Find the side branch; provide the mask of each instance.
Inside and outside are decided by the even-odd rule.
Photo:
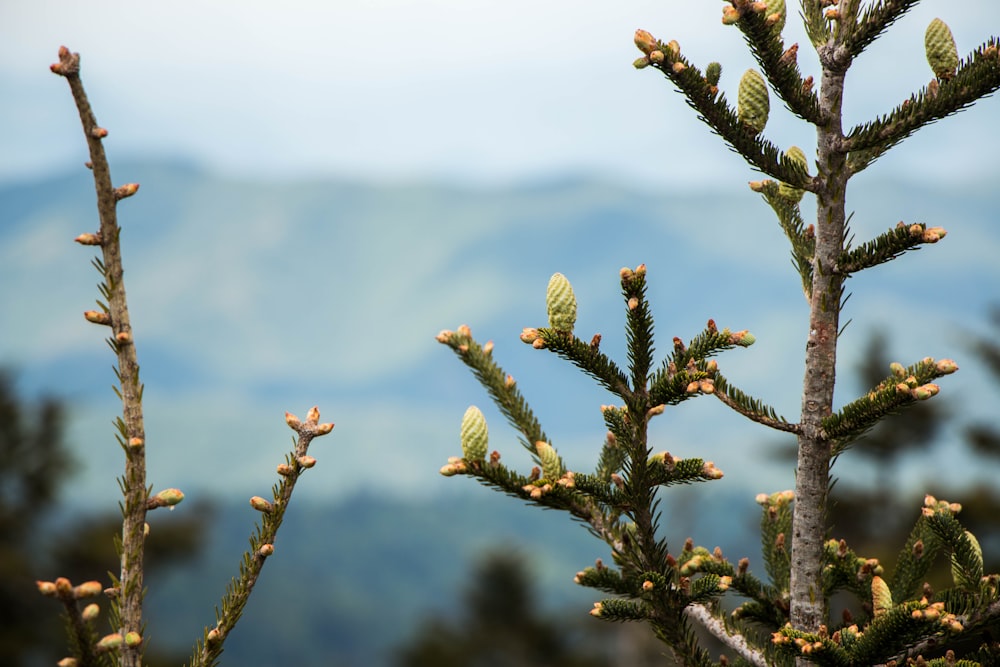
[[[678,89],[685,96],[687,104],[698,112],[700,118],[736,152],[740,154],[753,168],[795,187],[812,191],[817,187],[798,163],[784,155],[772,143],[753,134],[741,123],[737,114],[729,105],[724,95],[718,93],[714,86],[710,85],[701,71],[670,46],[657,41],[649,45],[651,49],[646,58],[635,62],[637,67],[651,66],[661,71]]]
[[[975,51],[959,65],[957,72],[952,78],[945,80],[935,79],[888,114],[872,122],[854,127],[844,140],[844,148],[849,151],[848,166],[851,173],[860,172],[891,148],[924,126],[965,109],[976,101],[993,93],[1000,87],[1000,46],[995,36]]]
[[[783,52],[783,43],[780,38],[775,36],[774,29],[767,21],[763,13],[747,11],[737,24],[742,32],[749,47],[774,89],[785,103],[788,109],[801,118],[815,125],[823,124],[824,120],[820,108],[818,99],[811,86],[811,80],[804,80],[797,65],[798,44],[794,44]]]
[[[773,408],[752,397],[748,396],[738,388],[730,386],[725,377],[717,373],[714,379],[715,390],[714,395],[724,404],[740,414],[755,422],[780,431],[797,434],[801,432],[797,424],[790,423],[783,417],[777,414]]]
[[[314,407],[309,412],[305,422],[301,422],[291,414],[286,414],[286,420],[291,428],[298,433],[295,449],[277,469],[283,480],[273,490],[273,503],[257,496],[251,499],[251,505],[263,515],[261,523],[250,538],[250,550],[244,554],[239,570],[239,578],[230,583],[222,600],[216,623],[211,629],[205,628],[203,639],[196,644],[190,663],[190,667],[208,667],[216,664],[226,639],[239,620],[260,574],[266,560],[274,551],[274,542],[298,479],[304,471],[315,464],[315,460],[308,456],[308,448],[313,439],[330,433],[334,425],[330,423],[319,423],[319,410]]]
[[[894,22],[917,4],[920,0],[884,0],[868,8],[844,41],[845,46],[853,56],[857,56],[885,30]]]

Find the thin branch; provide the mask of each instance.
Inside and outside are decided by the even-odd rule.
[[[123,414],[119,427],[126,458],[126,465],[122,485],[124,496],[120,579],[118,583],[119,594],[116,602],[119,630],[122,635],[142,632],[144,531],[147,499],[145,456],[145,439],[141,401],[142,389],[139,379],[139,369],[126,300],[116,207],[118,200],[136,193],[138,184],[130,184],[117,189],[112,186],[109,165],[101,142],[108,132],[98,125],[80,78],[79,55],[62,46],[59,51],[59,62],[50,67],[53,72],[66,78],[79,113],[89,150],[97,195],[100,229],[96,236],[90,239],[102,247],[104,283],[100,288],[107,300],[106,313],[87,313],[90,321],[111,326],[113,334],[109,341],[117,356]],[[122,650],[122,667],[141,667],[143,647],[141,642],[134,645],[124,644]]]
[[[197,643],[190,663],[191,667],[209,667],[216,664],[226,639],[239,620],[260,574],[266,560],[273,552],[275,539],[298,479],[305,470],[316,462],[307,455],[309,445],[314,438],[328,434],[334,428],[332,423],[319,424],[319,410],[314,407],[309,412],[305,422],[301,422],[291,414],[286,414],[286,420],[290,427],[299,434],[294,452],[286,457],[286,463],[278,468],[283,480],[273,490],[273,503],[258,497],[251,498],[251,505],[264,515],[260,524],[250,539],[251,549],[244,554],[240,569],[239,578],[230,584],[221,603],[221,611],[217,611],[217,624],[211,628],[205,628],[203,639]]]

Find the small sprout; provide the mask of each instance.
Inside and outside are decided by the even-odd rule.
[[[455,333],[449,330],[443,330],[437,334],[434,338],[440,343],[447,344]]]
[[[269,501],[259,496],[253,496],[249,502],[254,509],[260,512],[268,514],[274,511],[274,505]]]
[[[653,590],[655,586],[653,582],[649,580],[645,580],[642,585],[642,590],[645,592],[649,592]]]
[[[307,469],[314,467],[316,463],[316,459],[314,457],[305,455],[295,458],[300,467]]]
[[[90,131],[91,136],[97,139],[102,139],[107,137],[109,133],[107,129],[99,127],[95,127]]]
[[[65,657],[56,663],[57,667],[78,667],[79,663],[77,659],[72,657]]]
[[[96,246],[101,245],[103,241],[101,235],[98,233],[85,233],[77,236],[74,241],[81,245]]]
[[[86,622],[90,622],[94,620],[99,616],[100,610],[99,604],[94,603],[89,604],[82,610],[81,615],[82,619]]]
[[[124,199],[133,196],[139,190],[139,183],[129,183],[115,189],[114,194],[115,199],[118,200]]]
[[[590,611],[589,614],[595,617],[600,617],[602,614],[602,607],[603,609],[602,603],[598,602],[593,603],[593,607]]]
[[[657,64],[662,64],[665,60],[665,56],[663,52],[659,50],[653,50],[645,60],[650,63]]]
[[[648,56],[650,53],[658,48],[658,42],[650,33],[644,30],[638,29],[634,35],[634,42],[638,49]]]
[[[929,25],[925,34],[925,52],[927,60],[936,77],[943,80],[949,80],[955,75],[959,62],[957,47],[950,28],[940,18],[934,18]]]
[[[274,548],[273,544],[265,543],[260,546],[257,552],[261,557],[265,558],[271,556],[274,552]]]
[[[946,236],[947,232],[943,227],[936,226],[934,227],[926,228],[921,235],[921,240],[926,243],[935,243]]]
[[[119,648],[124,640],[123,636],[119,633],[112,633],[105,636],[98,641],[95,648],[98,653],[108,652]]]
[[[554,330],[571,334],[577,318],[577,301],[571,285],[567,278],[562,273],[555,273],[549,281],[546,294],[546,302],[549,325]]]
[[[285,412],[285,418],[286,422],[291,429],[298,431],[301,427],[301,422],[299,418],[295,415],[289,412]]]
[[[142,642],[142,638],[140,634],[136,632],[127,632],[124,638],[124,643],[129,647],[135,647],[139,646]]]
[[[950,374],[956,372],[958,368],[957,364],[951,359],[943,359],[935,363],[936,371],[942,374]]]
[[[98,581],[89,581],[78,585],[73,588],[73,599],[81,599],[98,596],[103,592],[103,585]]]
[[[332,431],[335,425],[334,423],[322,423],[317,425],[315,431],[316,436],[320,436],[328,434]]]
[[[525,327],[520,335],[520,340],[527,344],[534,344],[535,340],[539,340],[539,332],[537,328]]]
[[[147,509],[154,509],[160,507],[172,507],[180,503],[184,498],[184,494],[179,489],[173,488],[169,488],[163,490],[147,500]]]
[[[40,594],[49,597],[57,597],[57,588],[55,583],[50,581],[43,581],[39,580],[35,583]]]
[[[721,77],[722,67],[720,63],[716,62],[711,62],[706,66],[705,73],[706,84],[707,82],[709,86],[717,87]]]
[[[723,9],[722,23],[725,25],[732,25],[738,22],[742,16],[736,8],[730,5],[726,5]]]
[[[214,628],[208,632],[206,636],[206,643],[211,644],[215,644],[222,640],[222,634],[218,628]]]
[[[86,320],[92,323],[108,326],[111,326],[111,317],[109,313],[101,311],[95,311],[91,310],[89,311],[85,311],[84,316]]]
[[[290,465],[286,463],[282,463],[277,466],[276,472],[280,475],[286,477],[291,476],[294,472],[294,468]]]

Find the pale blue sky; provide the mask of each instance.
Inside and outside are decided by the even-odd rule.
[[[744,185],[757,176],[710,134],[657,72],[633,70],[635,27],[672,39],[696,62],[723,61],[723,86],[732,100],[740,73],[751,64],[737,30],[720,25],[721,3],[490,0],[158,3],[36,0],[0,4],[0,143],[0,182],[22,182],[67,171],[84,180],[85,146],[65,83],[47,71],[60,43],[82,53],[85,81],[102,124],[117,180],[137,178],[120,167],[133,160],[181,159],[235,179],[289,181],[344,175],[360,181],[470,183],[503,199],[499,186],[585,173],[668,196],[656,202],[642,226],[613,225],[577,240],[565,215],[527,197],[508,219],[498,220],[476,208],[400,196],[398,216],[345,226],[335,214],[294,215],[294,201],[250,197],[253,186],[213,181],[226,195],[201,192],[191,201],[170,201],[171,173],[152,174],[122,213],[128,239],[138,240],[125,258],[141,352],[149,349],[149,425],[169,447],[150,449],[158,489],[188,474],[252,494],[267,490],[288,435],[280,413],[316,404],[339,426],[327,441],[313,493],[333,495],[365,488],[373,456],[399,492],[443,488],[435,470],[457,449],[457,426],[466,405],[488,400],[432,335],[468,322],[544,406],[547,428],[574,465],[586,465],[602,431],[596,407],[609,397],[590,391],[594,411],[584,423],[548,394],[580,377],[527,353],[515,338],[521,326],[543,324],[543,290],[551,272],[564,271],[579,292],[582,326],[620,340],[617,269],[644,261],[650,264],[663,351],[670,336],[695,334],[708,318],[756,333],[758,345],[727,355],[724,369],[794,419],[802,369],[778,360],[802,345],[803,301],[772,215]],[[889,323],[899,361],[957,354],[956,325],[977,326],[998,291],[995,172],[997,100],[927,129],[882,159],[852,185],[859,243],[902,219],[946,226],[946,242],[851,282],[854,347],[873,323]],[[99,393],[99,403],[74,415],[77,441],[86,445],[84,487],[118,463],[109,425],[114,410],[108,350],[78,314],[97,298],[87,252],[69,242],[93,217],[89,192],[72,211],[40,208],[30,220],[0,217],[0,231],[12,231],[0,249],[4,327],[0,361],[47,369],[81,359],[98,359],[96,376],[72,378],[69,391]],[[846,102],[849,123],[887,109],[931,78],[922,47],[924,26],[937,14],[949,21],[963,53],[1000,31],[993,2],[927,2],[909,15],[852,71]],[[684,457],[702,453],[748,484],[761,484],[762,450],[747,449],[770,435],[731,417],[714,401],[699,400],[679,413],[684,434],[713,429],[705,452],[662,437]],[[669,193],[723,192],[744,198],[722,218],[672,210]],[[779,145],[798,144],[811,153],[812,132],[774,104],[766,135]],[[607,209],[602,189],[575,198],[579,220]],[[149,208],[176,211],[176,222],[160,230],[137,230]],[[976,189],[978,210],[955,212],[947,195]],[[808,48],[793,15],[786,30],[809,73]],[[487,414],[506,457],[517,444],[495,414]],[[200,372],[190,385],[170,385],[172,364]],[[970,403],[984,395],[964,381],[945,390]]]
[[[123,0],[11,0],[0,5],[0,119],[0,179],[15,179],[75,164],[82,156],[77,128],[63,121],[71,110],[64,85],[46,71],[60,43],[82,53],[85,79],[102,123],[110,129],[112,150],[120,157],[182,157],[231,173],[295,176],[331,173],[377,178],[469,180],[491,184],[565,171],[594,173],[659,189],[668,183],[704,185],[723,176],[744,179],[744,164],[699,127],[689,110],[658,73],[633,71],[632,31],[641,26],[665,40],[678,39],[685,54],[702,66],[713,59],[724,63],[722,86],[732,100],[741,72],[752,64],[737,29],[720,25],[721,3],[706,2],[563,0],[343,0],[130,2]],[[845,105],[852,123],[889,109],[931,78],[923,54],[923,30],[936,15],[951,24],[962,55],[1000,30],[992,1],[966,0],[960,3],[923,1],[870,50],[851,74]],[[921,178],[929,173],[949,181],[981,177],[989,152],[963,150],[968,138],[993,131],[991,110],[967,112],[960,122],[935,127],[883,162],[899,179]],[[812,131],[776,110],[766,134],[779,145],[800,144],[811,154]],[[800,60],[806,73],[815,73],[811,51],[791,3],[785,42],[801,41]]]

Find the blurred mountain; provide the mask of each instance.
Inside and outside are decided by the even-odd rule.
[[[573,575],[599,558],[609,561],[607,547],[562,513],[541,511],[490,491],[474,488],[451,496],[417,503],[387,501],[371,496],[357,496],[331,506],[293,501],[275,548],[241,622],[226,644],[223,665],[374,666],[391,664],[393,650],[422,626],[422,620],[433,614],[447,617],[458,612],[475,563],[494,552],[521,560],[531,577],[540,613],[564,614],[567,627],[594,622],[587,613],[602,593],[573,585]],[[256,514],[247,504],[217,505],[199,561],[192,567],[174,568],[164,580],[147,580],[150,639],[158,646],[183,650],[214,618],[212,610],[235,571]],[[710,548],[720,544],[728,556],[748,555],[759,566],[759,549],[754,532],[757,509],[752,498],[710,485],[664,493],[663,525],[678,551],[689,534]],[[694,501],[704,514],[696,525],[692,513]]]

